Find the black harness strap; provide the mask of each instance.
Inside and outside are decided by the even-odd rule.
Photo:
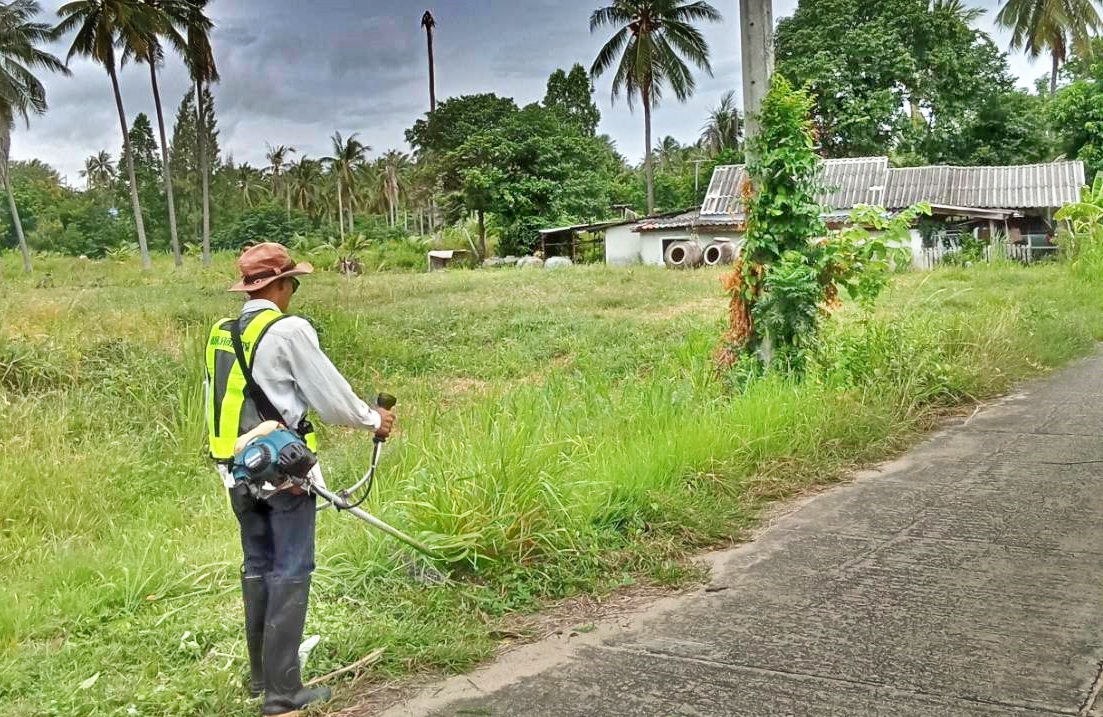
[[[261,387],[255,382],[249,363],[247,362],[241,337],[241,322],[240,318],[231,323],[230,330],[233,345],[236,357],[246,383],[246,393],[253,401],[261,418],[278,422],[282,424],[286,421],[274,406]],[[265,330],[281,319],[277,318]],[[256,343],[263,337],[263,332]],[[254,345],[254,356],[256,350]]]

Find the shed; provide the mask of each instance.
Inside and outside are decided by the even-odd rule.
[[[574,225],[539,230],[540,249],[545,259],[556,256],[569,257],[574,263],[590,263],[609,258],[608,247],[611,238],[618,254],[631,256],[638,239],[632,236],[630,230],[635,221],[626,219]]]
[[[831,227],[843,226],[855,205],[870,204],[897,211],[922,201],[931,204],[933,215],[992,233],[1002,230],[1014,241],[1035,241],[1052,233],[1052,215],[1058,208],[1077,200],[1086,177],[1082,161],[999,167],[965,167],[941,166],[892,169],[886,157],[825,159],[818,182],[824,188],[815,199],[824,207],[823,220]],[[716,167],[701,209],[668,218],[642,221],[633,229],[640,234],[640,259],[647,264],[661,264],[665,249],[673,241],[694,237],[702,246],[717,240],[741,241],[746,219],[743,205],[747,190],[747,174],[744,164]]]

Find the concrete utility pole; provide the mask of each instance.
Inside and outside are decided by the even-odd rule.
[[[772,9],[772,0],[739,0],[743,81],[743,100],[745,119],[745,141],[756,135],[759,130],[758,115],[765,95],[769,88],[769,80],[774,64],[773,38],[774,28]]]

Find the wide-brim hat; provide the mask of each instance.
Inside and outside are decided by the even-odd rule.
[[[249,293],[257,291],[280,279],[314,273],[314,267],[306,262],[294,262],[286,247],[277,243],[269,242],[255,245],[245,250],[237,261],[241,279],[227,290],[234,292],[244,292]]]

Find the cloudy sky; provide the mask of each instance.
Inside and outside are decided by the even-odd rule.
[[[215,89],[222,148],[240,162],[264,165],[265,142],[290,145],[311,157],[325,154],[333,131],[356,132],[377,152],[404,145],[403,131],[427,110],[426,47],[419,20],[426,7],[408,0],[215,0],[210,9],[217,26],[213,41],[223,81]],[[542,99],[548,74],[579,61],[588,68],[608,33],[590,35],[587,18],[601,0],[427,0],[438,21],[436,40],[438,97],[489,91],[513,97],[521,104]],[[51,111],[28,129],[19,127],[13,140],[13,158],[37,157],[57,167],[76,186],[84,159],[102,148],[117,156],[121,142],[109,78],[100,67],[74,58],[71,78],[46,78]],[[685,106],[669,100],[655,114],[655,136],[672,135],[684,143],[697,138],[706,113],[728,88],[741,89],[736,0],[713,0],[725,22],[704,28],[712,50],[714,77],[699,76],[697,95]],[[612,135],[622,153],[636,161],[643,153],[642,113],[631,114],[623,102],[611,106],[608,82],[603,78],[596,87],[603,118],[599,131]],[[154,116],[148,74],[142,67],[126,67],[121,76],[126,113],[131,117],[142,111]],[[170,124],[188,83],[180,62],[171,57],[163,73],[162,92]],[[1047,62],[1031,63],[1018,54],[1010,57],[1011,68],[1026,87],[1046,71]],[[981,23],[1004,48],[1008,36],[993,29],[996,0],[972,0],[988,10]],[[775,19],[792,14],[797,0],[774,0]],[[71,37],[54,49],[64,57]]]

